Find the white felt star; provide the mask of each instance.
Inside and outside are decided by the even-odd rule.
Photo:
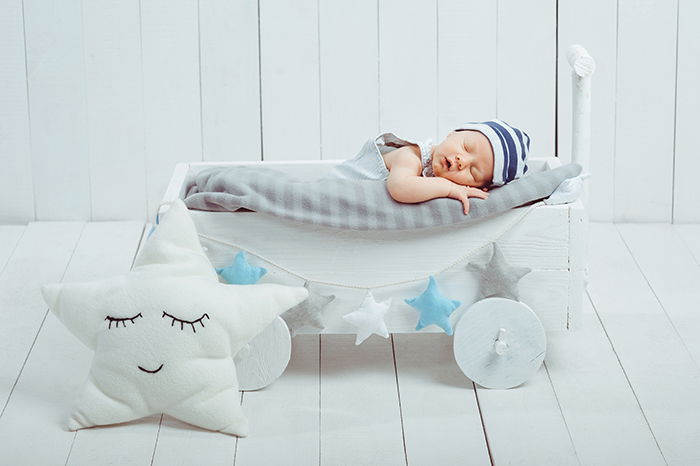
[[[372,334],[376,334],[388,339],[389,334],[384,319],[384,317],[391,304],[391,298],[380,303],[375,301],[371,291],[368,291],[359,309],[343,316],[343,319],[356,327],[357,335],[355,344],[359,345]]]
[[[495,296],[502,297],[515,300],[519,300],[519,294],[517,286],[521,278],[533,269],[526,267],[509,266],[506,261],[504,256],[499,246],[494,242],[493,245],[493,253],[489,263],[484,265],[469,263],[466,268],[480,274],[480,289],[481,295],[485,298]]]
[[[306,288],[272,284],[250,285],[227,285],[219,282],[216,273],[201,248],[192,219],[182,201],[176,201],[145,246],[129,273],[110,279],[84,283],[46,285],[41,290],[51,309],[74,335],[95,352],[88,380],[77,408],[70,419],[69,428],[73,430],[92,426],[119,423],[162,412],[197,426],[240,436],[248,434],[248,423],[241,411],[236,372],[232,357],[281,313],[308,297]]]

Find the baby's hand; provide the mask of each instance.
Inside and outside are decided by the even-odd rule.
[[[470,206],[468,198],[471,197],[477,197],[483,199],[488,198],[489,194],[484,190],[477,188],[461,185],[454,183],[447,197],[461,201],[464,207],[464,213],[465,215],[469,213]]]

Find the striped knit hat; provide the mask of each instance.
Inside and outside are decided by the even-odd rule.
[[[470,130],[477,130],[486,136],[489,140],[493,149],[494,157],[494,170],[492,186],[501,186],[522,176],[528,169],[527,160],[530,144],[530,137],[523,131],[516,128],[501,120],[495,119],[482,122],[471,122],[459,127],[455,131]]]

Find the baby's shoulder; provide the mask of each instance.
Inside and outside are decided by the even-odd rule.
[[[416,145],[410,144],[412,145],[406,145],[386,153],[383,156],[385,164],[390,171],[392,170],[392,166],[399,166],[403,168],[411,169],[415,168],[417,174],[420,174],[422,170],[422,166],[420,148]]]

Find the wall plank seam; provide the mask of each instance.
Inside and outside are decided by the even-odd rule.
[[[677,123],[678,115],[678,62],[679,40],[680,8],[680,0],[676,0],[676,29],[675,52],[675,66],[674,89],[674,102],[673,145],[672,169],[671,192],[671,223],[675,223],[675,204],[676,182],[675,178],[676,170],[676,164],[677,144],[676,144],[678,129]]]
[[[33,167],[32,131],[31,118],[31,110],[29,94],[30,93],[29,84],[29,76],[27,51],[26,28],[25,9],[24,0],[21,1],[22,9],[22,20],[23,40],[24,54],[25,76],[26,95],[28,135],[28,149],[29,167]],[[29,175],[30,176],[32,185],[33,210],[32,215],[28,220],[30,221],[37,220],[36,215],[37,208],[36,193],[36,183],[33,169],[32,171],[31,169]]]

